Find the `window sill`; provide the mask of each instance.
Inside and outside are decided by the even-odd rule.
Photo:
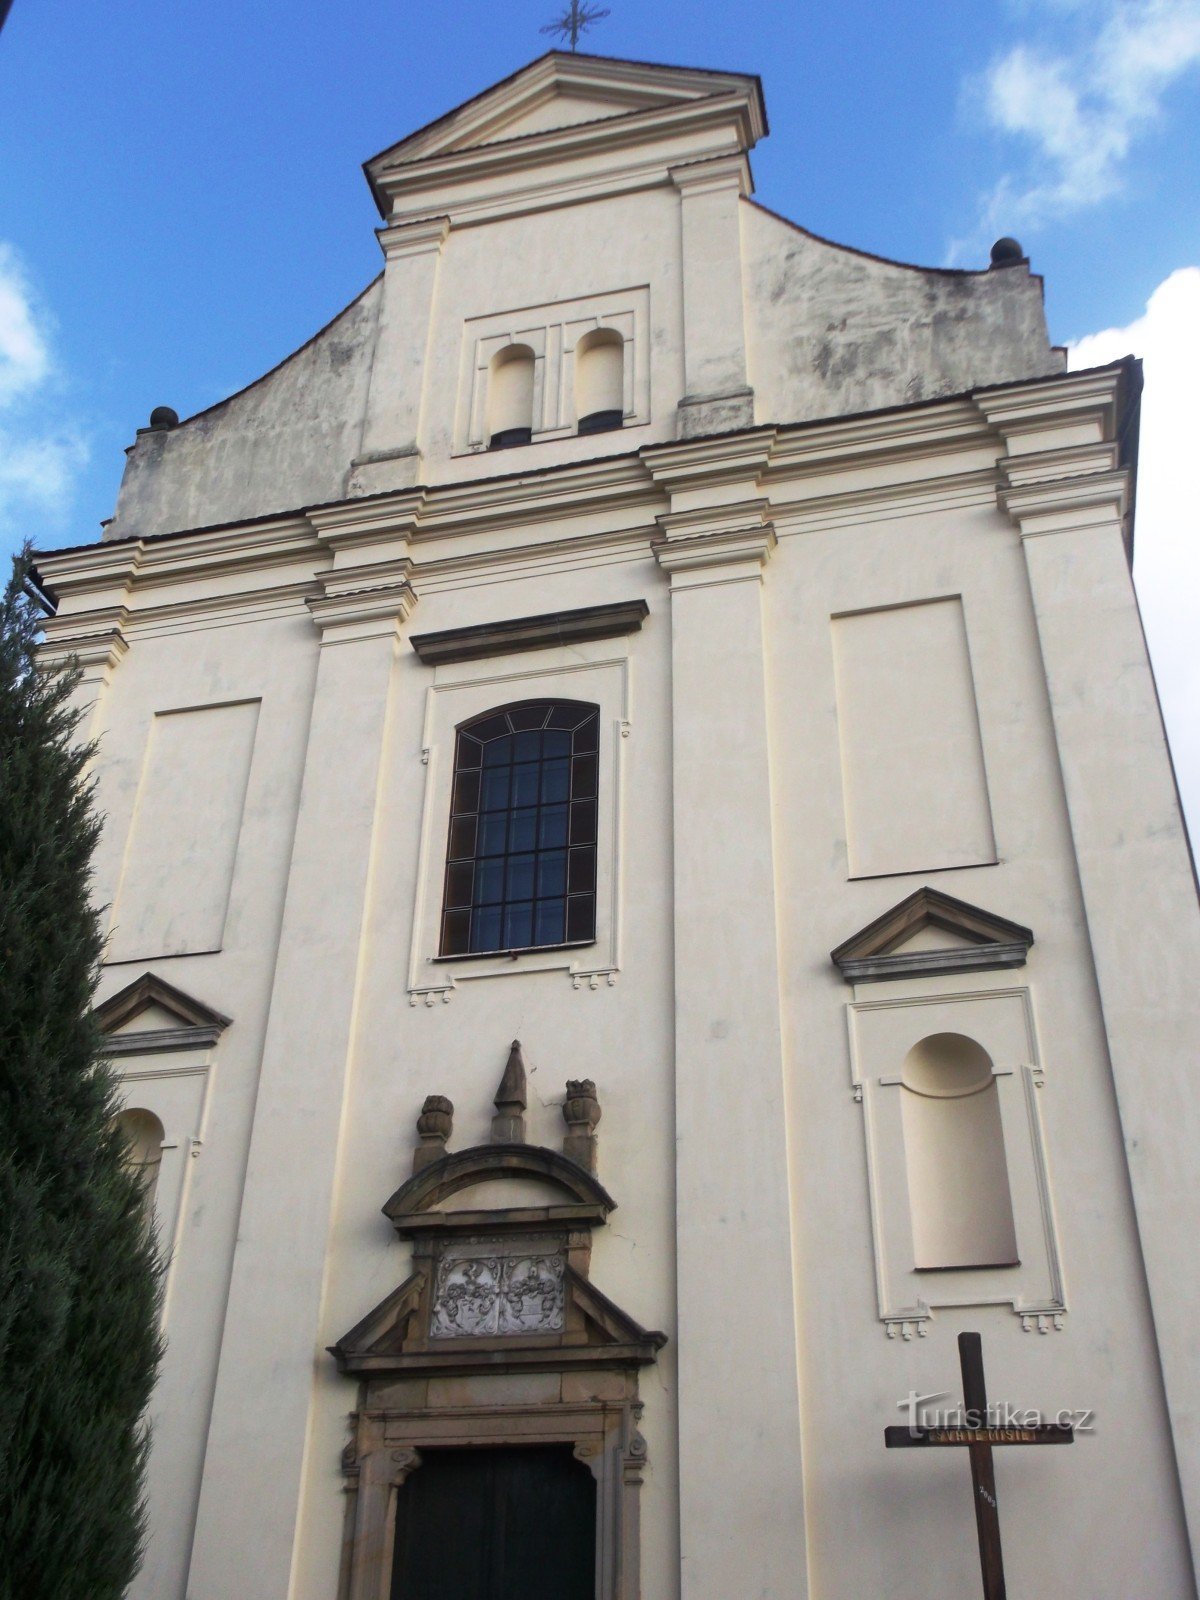
[[[555,951],[584,949],[595,945],[598,941],[594,937],[590,939],[546,945],[538,945],[471,952],[451,955],[440,955],[429,957],[430,962],[438,965],[471,961],[494,960],[500,958],[509,958],[515,961],[522,955],[540,954]]]
[[[912,1271],[921,1274],[976,1271],[1012,1270],[1021,1267],[1020,1259],[990,1263],[951,1264],[942,1266],[913,1266]]]

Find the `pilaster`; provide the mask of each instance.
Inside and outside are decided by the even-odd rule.
[[[776,543],[763,500],[747,497],[743,479],[740,499],[663,515],[655,554],[671,585],[673,715],[676,1181],[681,1543],[683,1600],[720,1600],[746,1589],[747,1552],[752,1552],[753,1591],[764,1600],[801,1600],[808,1590],[779,988],[762,593],[763,569]],[[751,1341],[755,1361],[734,1373],[729,1357],[733,1332]],[[711,1468],[718,1440],[724,1468]]]
[[[672,168],[670,177],[680,196],[684,331],[685,394],[678,407],[679,437],[697,437],[752,426],[754,419],[753,390],[749,387],[746,350],[740,226],[740,200],[751,191],[748,159],[742,152]]]
[[[1021,535],[1096,975],[1194,1562],[1200,1555],[1200,1401],[1195,1380],[1195,1331],[1200,1311],[1200,1287],[1190,1266],[1200,1228],[1200,1105],[1195,1092],[1200,1039],[1194,992],[1200,965],[1200,919],[1190,858],[1126,552],[1129,483],[1114,438],[1119,422],[1119,371],[1067,379],[1060,401],[1048,390],[987,398],[987,408],[1010,453],[1001,462],[1000,501]]]
[[[116,668],[127,653],[130,591],[143,548],[140,540],[115,545],[97,545],[87,550],[37,556],[39,578],[49,586],[59,606],[55,615],[45,620],[37,658],[42,667],[54,671],[74,661],[82,671],[71,700],[79,714],[78,737],[83,740],[93,739],[99,730],[102,700]]]
[[[43,626],[43,640],[38,650],[39,665],[46,670],[58,670],[74,662],[80,669],[81,674],[72,696],[72,702],[80,714],[79,737],[85,741],[95,736],[100,703],[115,669],[130,647],[124,630],[129,618],[126,607],[119,605],[98,611],[48,618]]]
[[[440,256],[451,226],[447,217],[438,216],[384,228],[378,234],[385,258],[383,289],[360,453],[352,464],[346,488],[348,496],[363,496],[410,486],[420,478],[419,426],[428,342]]]
[[[324,1275],[344,1103],[353,1069],[356,1013],[369,908],[382,761],[396,685],[401,629],[415,602],[401,550],[363,586],[361,549],[322,578],[323,593],[308,604],[322,638],[305,766],[256,1104],[188,1590],[192,1600],[286,1600],[305,1456],[314,1364],[319,1358]],[[298,1061],[318,1064],[303,1074],[304,1093],[296,1093]]]

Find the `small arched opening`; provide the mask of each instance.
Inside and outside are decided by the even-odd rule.
[[[622,426],[624,413],[624,341],[616,330],[600,328],[585,334],[575,347],[575,396],[578,434],[582,435],[617,429]]]
[[[525,345],[512,344],[499,351],[492,359],[489,370],[487,406],[488,449],[501,449],[530,443],[532,437],[535,364],[534,351]]]

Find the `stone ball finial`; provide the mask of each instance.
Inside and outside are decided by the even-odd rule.
[[[567,1080],[563,1116],[567,1126],[563,1147],[565,1155],[593,1174],[597,1169],[597,1140],[595,1129],[601,1117],[601,1110],[597,1096],[595,1083],[591,1080]]]
[[[172,408],[168,406],[156,406],[150,414],[150,428],[157,431],[165,431],[175,428],[179,423],[178,413]]]
[[[449,1098],[436,1094],[430,1094],[425,1100],[417,1120],[417,1130],[419,1135],[437,1135],[444,1139],[448,1138],[452,1129],[453,1105]]]
[[[990,267],[1006,267],[1022,263],[1026,259],[1022,246],[1016,239],[1009,236],[1003,236],[995,241],[991,248],[990,257]]]
[[[601,1117],[601,1109],[597,1098],[595,1082],[591,1080],[567,1080],[566,1097],[563,1108],[564,1120],[576,1131],[593,1131]]]

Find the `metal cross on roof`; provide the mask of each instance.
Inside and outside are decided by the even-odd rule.
[[[571,51],[576,51],[579,37],[589,26],[609,16],[609,9],[589,4],[586,0],[571,0],[571,4],[558,19],[540,29],[541,34],[550,34],[569,42]]]

